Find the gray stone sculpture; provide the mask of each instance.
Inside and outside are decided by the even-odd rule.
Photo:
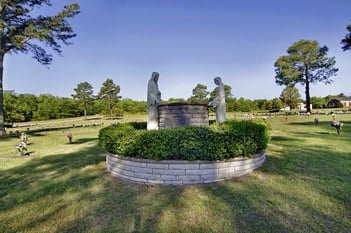
[[[159,91],[158,84],[159,73],[155,72],[153,72],[151,78],[148,83],[147,98],[148,117],[147,122],[147,130],[158,130],[158,111],[157,107],[161,101],[161,92]]]
[[[215,77],[214,80],[215,84],[218,85],[216,92],[216,98],[207,105],[212,106],[216,108],[216,119],[217,123],[220,123],[225,121],[226,119],[226,111],[225,96],[225,92],[224,85],[220,77]]]

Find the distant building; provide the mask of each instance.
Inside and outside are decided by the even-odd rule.
[[[290,106],[286,106],[280,109],[282,111],[290,111],[291,110]]]
[[[301,111],[307,111],[306,106],[306,104],[304,103],[299,103],[298,105],[298,109]],[[310,110],[312,110],[312,104],[310,104]]]
[[[294,110],[304,111],[307,111],[306,106],[306,104],[304,103],[300,103],[296,106],[298,107]],[[295,109],[291,109],[290,106],[284,106],[286,107],[279,109],[282,111],[290,111]],[[310,108],[312,111],[312,104],[310,104]]]
[[[15,92],[15,90],[4,90],[3,93],[14,94]]]
[[[330,99],[327,104],[326,106],[330,108],[336,107],[340,107],[349,108],[351,107],[351,98],[349,97],[336,97],[331,99]]]

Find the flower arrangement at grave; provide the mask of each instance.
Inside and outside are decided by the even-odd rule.
[[[337,132],[337,134],[340,134],[340,130],[343,125],[343,123],[339,121],[336,121],[334,118],[331,123],[331,127],[332,127],[336,128]]]
[[[26,155],[26,154],[28,150],[27,145],[25,142],[21,142],[16,145],[17,152],[18,152],[22,155]]]
[[[21,134],[20,138],[21,142],[27,143],[28,139],[28,137],[25,133],[21,133]]]
[[[27,135],[25,133],[21,133],[20,137],[20,141],[16,146],[17,153],[18,152],[22,155],[26,155],[28,150],[28,140],[29,140]]]

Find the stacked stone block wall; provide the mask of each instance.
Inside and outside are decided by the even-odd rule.
[[[260,167],[261,167],[265,160],[265,154],[263,153],[257,155],[252,158],[238,158],[226,161],[200,161],[166,160],[160,161],[123,157],[109,153],[107,153],[106,161],[107,165],[107,170],[115,177],[131,182],[146,184],[178,185],[191,184],[200,184],[216,182],[241,176],[247,174]]]

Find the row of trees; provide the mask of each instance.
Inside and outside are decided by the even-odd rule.
[[[78,84],[76,88],[74,89],[75,93],[76,94],[72,94],[72,97],[80,102],[81,105],[84,112],[84,115],[86,118],[89,105],[95,100],[100,100],[97,102],[99,102],[101,106],[105,106],[105,110],[106,110],[106,106],[108,106],[108,110],[111,117],[112,117],[112,111],[114,107],[114,104],[122,97],[118,95],[120,91],[120,87],[114,83],[112,79],[106,79],[99,91],[97,96],[94,96],[93,93],[94,92],[93,87],[90,83],[86,82],[82,82]]]
[[[72,98],[51,96],[50,94],[45,94],[37,96],[32,94],[16,94],[12,92],[4,92],[4,104],[5,122],[9,123],[26,121],[39,120],[59,119],[63,118],[74,117],[89,115],[102,114],[108,116],[119,116],[125,112],[132,113],[146,113],[146,101],[136,101],[129,99],[124,99],[117,102],[110,102],[113,104],[110,111],[110,107],[109,103],[102,99],[92,99],[87,102]]]
[[[283,89],[279,98],[275,98],[271,100],[264,99],[258,100],[252,100],[241,98],[234,98],[231,92],[232,88],[228,85],[225,85],[225,93],[227,108],[228,111],[238,111],[247,112],[261,110],[259,111],[278,109],[288,107],[292,110],[296,110],[300,103],[305,103],[296,87],[292,85],[288,85],[287,87]],[[207,91],[207,86],[202,84],[198,84],[192,91],[192,96],[187,100],[188,102],[207,103],[214,99],[216,95],[216,88],[211,92]],[[310,97],[310,103],[314,109],[317,108],[325,108],[329,100],[335,97],[348,97],[341,93],[338,95],[330,95],[323,97]],[[172,99],[168,101],[176,102],[177,101],[186,101],[183,99]]]
[[[72,94],[72,98],[64,97],[57,97],[47,94],[37,96],[32,94],[17,94],[13,92],[4,92],[4,104],[5,122],[17,122],[37,120],[46,120],[100,114],[110,117],[120,116],[125,113],[146,113],[147,109],[146,105],[146,101],[137,101],[130,99],[122,99],[119,95],[120,87],[114,84],[111,79],[107,79],[103,84],[96,96],[93,95],[93,86],[87,82],[79,83]],[[231,95],[231,87],[226,85],[226,97],[227,111],[232,112],[241,112],[268,111],[276,109],[280,109],[288,105],[292,109],[296,109],[298,104],[302,102],[298,90],[294,87],[289,86],[283,90],[279,98],[269,100],[265,99],[252,100],[243,98],[236,98]],[[215,89],[211,92],[207,91],[207,87],[202,84],[198,84],[193,90],[193,95],[187,99],[175,98],[170,99],[163,102],[198,102],[206,104],[215,97]],[[312,97],[311,102],[314,108],[321,108],[325,106],[329,99],[336,96],[328,96],[324,97]],[[335,97],[346,97],[342,93]]]
[[[18,94],[7,92],[4,95],[4,102],[5,122],[16,122],[38,120],[56,119],[89,115],[102,114],[109,117],[114,117],[122,115],[124,113],[147,113],[146,101],[137,101],[129,99],[122,99],[116,102],[111,102],[112,106],[107,102],[101,99],[91,99],[87,102],[72,98],[62,97],[56,97],[48,94],[36,96],[32,94]],[[276,108],[281,108],[283,105],[280,99],[277,98],[272,100],[251,100],[243,98],[229,98],[227,101],[227,111],[241,111],[246,112],[262,110],[270,110]],[[185,101],[184,99],[171,99],[164,102]]]

